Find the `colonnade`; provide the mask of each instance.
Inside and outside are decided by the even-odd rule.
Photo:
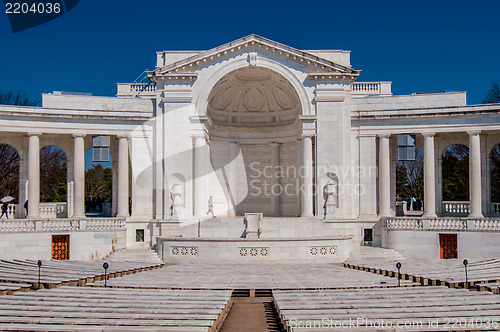
[[[474,218],[482,218],[483,216],[481,209],[481,153],[480,130],[467,131],[469,138],[469,147],[470,151],[469,160],[470,204],[470,212],[469,217]],[[424,212],[423,217],[430,218],[436,217],[436,190],[435,157],[434,138],[436,133],[430,132],[421,133],[424,139]],[[379,215],[382,217],[391,217],[391,199],[390,190],[391,186],[390,179],[390,143],[389,145],[390,134],[379,134],[379,190],[378,194],[379,200]]]
[[[35,219],[40,218],[39,204],[40,190],[40,139],[41,133],[28,133],[29,138],[28,155],[28,202],[29,206],[27,219]],[[85,153],[84,134],[73,134],[74,145],[74,151],[73,174],[74,178],[73,195],[73,215],[67,217],[80,218],[85,218]],[[117,217],[126,218],[129,214],[129,175],[128,136],[118,136],[118,174],[117,178],[118,198],[117,197],[118,212]]]

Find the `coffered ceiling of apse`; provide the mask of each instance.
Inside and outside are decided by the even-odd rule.
[[[301,109],[300,102],[297,92],[287,80],[279,74],[271,70],[259,67],[246,67],[231,72],[224,76],[214,87],[209,97],[207,113],[212,123],[219,126],[242,127],[247,128],[288,126],[297,123]]]

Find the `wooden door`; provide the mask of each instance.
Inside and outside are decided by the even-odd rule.
[[[54,260],[68,260],[69,258],[69,235],[53,235],[52,238],[52,250],[51,259]]]
[[[443,259],[449,259],[458,258],[458,253],[457,234],[439,234],[440,252],[440,258]]]

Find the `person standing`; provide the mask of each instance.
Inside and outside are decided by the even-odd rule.
[[[2,212],[0,216],[0,220],[5,214],[7,220],[8,218],[8,203],[6,202],[2,204],[1,208]]]
[[[208,208],[207,215],[211,213],[213,218],[215,218],[214,211],[213,198],[214,197],[210,196],[208,202]]]

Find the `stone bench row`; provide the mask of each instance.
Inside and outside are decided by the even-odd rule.
[[[478,291],[489,291],[493,293],[494,294],[500,294],[500,282],[496,282],[492,283],[481,283],[475,284],[472,288],[472,289],[476,289]]]
[[[343,326],[347,329],[357,329],[397,330],[396,325],[400,322],[422,323],[422,326],[405,327],[401,329],[410,330],[497,330],[500,326],[500,297],[490,293],[480,293],[472,292],[462,289],[451,289],[443,287],[417,287],[411,288],[378,289],[330,291],[273,291],[274,302],[282,322],[290,331],[306,331],[310,330],[337,331]],[[473,325],[464,326],[472,321]]]
[[[495,259],[470,262],[467,268],[467,284],[466,282],[464,266],[456,261],[447,261],[441,260],[437,262],[431,261],[426,265],[409,261],[404,262],[404,266],[402,266],[400,276],[398,273],[395,262],[390,263],[370,260],[369,264],[364,263],[362,264],[345,262],[343,267],[402,279],[417,282],[423,285],[445,285],[452,288],[458,287],[473,288],[475,284],[490,282],[500,282],[500,260]],[[442,266],[438,265],[442,262]]]
[[[74,325],[64,324],[66,325],[54,324],[37,324],[15,323],[6,323],[0,322],[0,331],[39,331],[44,332],[48,331],[57,332],[78,331],[87,332],[120,332],[124,331],[131,332],[145,332],[143,331],[152,332],[167,332],[172,331],[179,332],[179,327],[172,327],[164,326],[156,328],[149,326],[96,326]],[[211,329],[205,327],[182,326],[182,332],[207,332]]]
[[[57,331],[62,329],[52,329],[51,326],[58,325],[64,326],[66,330],[86,330],[90,325],[97,330],[108,330],[108,327],[115,327],[119,330],[143,330],[147,326],[148,330],[207,331],[215,331],[222,323],[232,303],[230,291],[187,291],[157,290],[153,292],[134,289],[111,289],[84,287],[62,287],[54,289],[49,289],[26,293],[17,293],[0,297],[0,330],[9,330],[4,326],[16,326],[18,330],[43,330],[38,328],[32,329],[31,326],[45,327],[45,330]]]
[[[17,291],[26,291],[30,290],[32,286],[31,284],[21,283],[16,283],[0,282],[0,295],[6,295],[11,294]]]
[[[413,260],[407,259],[402,262],[402,271],[409,273],[419,273],[426,276],[431,275],[442,275],[451,276],[455,275],[464,277],[464,267],[462,261],[454,260]],[[468,262],[468,271],[471,273],[480,273],[484,271],[492,271],[499,274],[500,268],[500,259],[488,259],[486,260],[473,260]],[[396,265],[397,261],[391,260],[386,260],[370,259],[368,265],[366,261],[346,261],[345,263],[350,265],[367,267],[377,269],[382,269],[386,270],[397,271]]]
[[[43,261],[40,271],[40,287],[38,284],[38,269],[37,262],[28,260],[21,261],[17,260],[8,261],[2,260],[0,263],[0,282],[21,282],[33,284],[33,288],[51,288],[62,286],[75,286],[77,285],[82,286],[89,282],[93,282],[97,280],[104,280],[105,273],[101,262],[60,261]],[[158,268],[162,266],[161,264],[146,265],[137,263],[111,263],[107,274],[108,278],[112,278]]]

